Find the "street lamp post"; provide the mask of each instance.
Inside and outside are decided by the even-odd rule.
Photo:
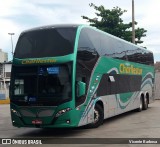
[[[134,9],[134,0],[132,0],[132,43],[136,44],[135,43],[135,22]]]
[[[12,50],[11,54],[12,52],[12,58],[13,56],[13,44],[12,35],[16,34],[14,33],[9,33],[7,34],[11,35],[11,40]]]

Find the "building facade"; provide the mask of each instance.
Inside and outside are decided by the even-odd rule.
[[[9,97],[9,87],[10,83],[11,67],[12,63],[10,62],[8,62],[8,53],[2,51],[2,49],[0,49],[0,99],[5,99]]]
[[[8,62],[8,53],[2,51],[2,49],[0,49],[0,63],[7,62]]]
[[[0,63],[0,99],[5,99],[9,97],[9,88],[10,82],[11,70],[12,62],[2,62],[4,63]]]
[[[160,72],[160,62],[156,62],[155,64],[155,68],[156,72]]]

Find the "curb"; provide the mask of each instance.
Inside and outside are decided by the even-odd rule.
[[[0,100],[0,104],[10,104],[10,99],[5,99],[7,100]]]

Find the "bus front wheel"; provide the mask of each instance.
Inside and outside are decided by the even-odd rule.
[[[90,128],[96,128],[103,124],[104,114],[102,107],[100,105],[96,104],[94,108],[94,122],[90,124],[89,125]]]

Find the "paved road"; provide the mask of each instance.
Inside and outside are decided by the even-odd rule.
[[[159,116],[160,110],[160,100],[156,100],[154,103],[150,104],[148,110],[140,112],[134,112],[134,111],[126,113],[116,117],[105,120],[104,124],[98,128],[94,129],[77,128],[75,129],[52,129],[20,128],[16,128],[11,125],[10,113],[9,109],[9,105],[0,105],[0,138],[3,138],[8,137],[6,138],[15,137],[48,137],[46,138],[52,137],[65,138],[63,137],[78,138],[160,138],[160,114]],[[89,145],[83,145],[87,147],[90,146],[98,146],[100,147],[105,145],[95,145],[97,144],[92,145],[88,144]],[[138,146],[140,145],[125,144],[127,145],[122,145],[127,147],[134,146]],[[60,146],[66,146],[70,147],[71,145],[57,145]],[[74,146],[83,146],[78,144],[76,145],[72,145]],[[117,145],[106,145],[109,146],[119,146]],[[46,146],[51,146],[49,145],[43,145]],[[156,145],[154,146],[158,146],[160,145]],[[154,145],[149,145],[152,146]]]

